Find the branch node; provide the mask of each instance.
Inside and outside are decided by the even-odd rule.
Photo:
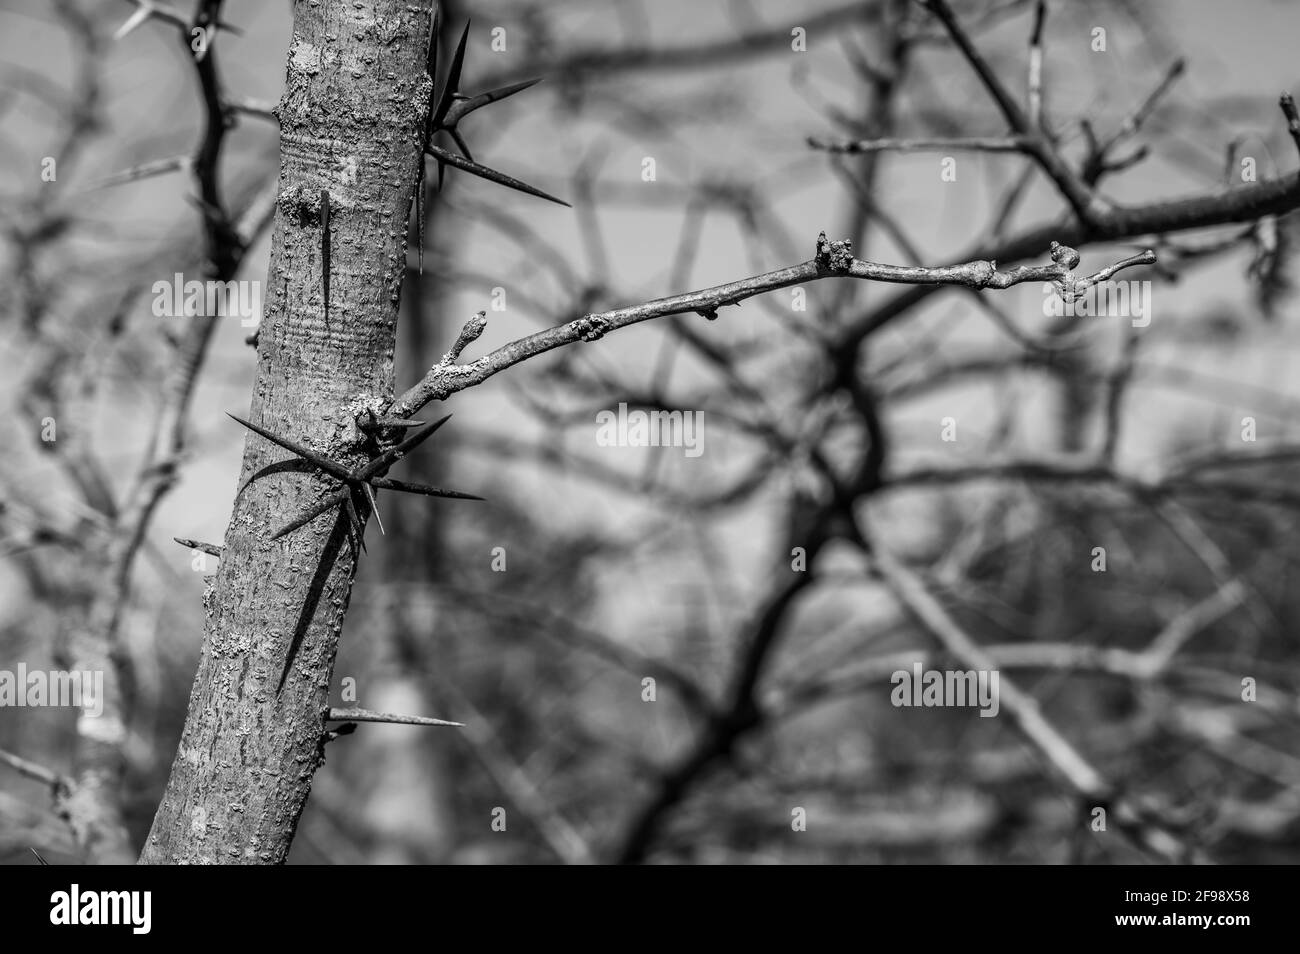
[[[585,342],[594,342],[603,337],[606,331],[606,319],[598,315],[590,314],[576,320],[573,325],[581,340]]]
[[[1077,250],[1054,241],[1050,244],[1050,256],[1054,262],[1068,270],[1072,270],[1080,264],[1081,257]]]
[[[832,242],[827,239],[826,233],[822,231],[818,237],[814,261],[819,270],[837,273],[846,273],[850,270],[854,260],[853,253],[853,246],[851,240],[844,240]]]

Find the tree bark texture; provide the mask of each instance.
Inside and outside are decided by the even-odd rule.
[[[392,398],[398,303],[406,266],[407,221],[423,151],[422,135],[431,91],[424,65],[431,23],[429,0],[309,0],[297,4],[284,93],[277,108],[281,134],[280,190],[258,342],[258,365],[249,414],[252,422],[354,467],[372,454],[353,420],[362,407],[382,408]],[[283,863],[319,764],[332,670],[356,567],[346,515],[337,507],[277,541],[274,532],[339,486],[338,482],[266,439],[248,432],[237,494],[215,583],[205,592],[205,633],[183,733],[165,792],[141,857],[143,863]],[[329,263],[323,261],[321,190],[328,190]],[[280,687],[282,670],[295,644],[290,670]],[[325,268],[329,269],[329,309],[325,311]]]

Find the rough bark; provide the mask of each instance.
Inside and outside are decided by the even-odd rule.
[[[277,109],[281,130],[281,182],[249,420],[353,466],[368,456],[354,424],[356,410],[391,400],[398,303],[405,269],[407,222],[419,165],[430,87],[424,68],[430,25],[429,1],[326,2],[297,4],[284,93]],[[332,669],[356,566],[345,517],[336,509],[275,542],[271,534],[338,485],[269,441],[249,433],[235,503],[214,585],[205,595],[205,634],[183,734],[165,793],[141,857],[143,863],[278,863],[285,860],[321,754]],[[321,191],[328,191],[331,246],[328,322],[323,305]],[[293,661],[282,688],[279,677],[294,643]]]

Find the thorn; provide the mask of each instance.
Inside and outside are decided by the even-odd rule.
[[[370,484],[363,482],[362,485],[368,498],[371,508],[371,510],[375,517],[382,536],[386,534],[377,505],[375,494]]]
[[[332,729],[325,731],[322,735],[321,740],[323,746],[341,737],[352,734],[358,727],[356,722],[347,722]]]
[[[364,526],[353,502],[351,492],[346,492],[343,501],[354,539],[353,543],[354,551],[366,552],[366,546],[364,540]]]
[[[470,98],[460,99],[453,103],[443,121],[443,127],[448,128],[453,127],[468,114],[482,107],[509,97],[529,88],[542,81],[540,77],[497,88]]]
[[[280,437],[261,427],[228,412],[232,419],[270,441],[306,460],[325,472],[345,481],[351,479],[351,472],[342,466],[312,450],[285,438]]]
[[[188,549],[196,549],[213,556],[217,557],[221,557],[223,552],[223,547],[218,545],[188,539],[184,538],[174,537],[174,541]]]
[[[429,427],[412,435],[380,454],[359,470],[348,475],[349,480],[365,481],[376,475],[386,471],[389,466],[438,430],[452,415],[448,414]]]
[[[376,488],[421,495],[470,500],[485,500],[486,498],[468,493],[449,490],[422,484],[414,483],[386,477],[374,477],[368,482]]]
[[[356,708],[342,708],[330,707],[327,721],[379,722],[384,723],[426,726],[439,726],[462,727],[463,723],[427,717],[391,714]]]
[[[29,846],[29,849],[36,858],[40,864],[48,866],[49,863],[45,860],[35,848]]]
[[[426,58],[426,73],[435,84],[437,80],[436,74],[441,25],[441,13],[440,4],[435,0],[432,19],[429,45]]]
[[[272,535],[271,540],[277,540],[312,521],[322,514],[341,503],[349,492],[346,488],[332,494],[324,500],[313,506]]]
[[[446,115],[452,103],[452,99],[459,86],[470,22],[467,20],[461,37],[454,53],[446,81],[436,108],[432,115],[431,123],[433,128],[438,128]]]
[[[424,207],[424,171],[422,163],[416,187],[417,228],[418,274],[423,275],[423,256],[425,212]]]
[[[190,157],[182,155],[146,162],[120,172],[99,179],[87,185],[82,191],[88,192],[169,173],[188,169],[192,163]]]
[[[546,193],[517,179],[469,160],[429,143],[425,151],[439,160],[441,186],[441,167],[443,163],[504,186],[568,207],[572,207],[569,203]]]
[[[321,189],[322,258],[322,284],[324,315],[324,321],[327,331],[329,327],[330,281],[330,206],[329,193],[327,189]]]
[[[392,417],[372,417],[372,419],[358,424],[359,428],[365,431],[376,431],[391,428],[409,428],[423,426],[424,421]]]
[[[466,159],[474,162],[472,154],[466,142],[458,129],[452,127],[447,130],[451,137]]]

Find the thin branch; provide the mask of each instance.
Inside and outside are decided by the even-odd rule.
[[[1042,91],[1042,69],[1043,57],[1042,36],[1046,13],[1045,0],[1037,0],[1033,27],[1029,43],[1029,58],[1027,84],[1028,118],[1031,127],[1038,129],[1043,128]]]
[[[506,368],[551,350],[580,341],[592,342],[615,330],[650,319],[694,312],[707,316],[756,295],[802,283],[831,278],[849,278],[894,283],[1004,289],[1026,282],[1051,281],[1068,293],[1076,294],[1128,266],[1155,262],[1155,253],[1148,250],[1083,279],[1076,279],[1072,270],[1078,259],[1064,254],[1074,251],[1053,242],[1053,264],[999,270],[994,261],[974,261],[960,265],[935,267],[886,265],[853,259],[848,243],[827,243],[823,232],[814,260],[723,285],[583,317],[512,342],[466,365],[440,362],[395,402],[388,412],[397,416],[409,416],[427,404],[479,384]]]
[[[509,753],[492,728],[490,723],[464,695],[446,680],[438,679],[440,690],[450,697],[454,706],[467,712],[470,719],[464,734],[473,755],[514,806],[530,820],[534,828],[561,861],[571,865],[593,864],[596,860],[586,840],[540,790],[534,781]]]
[[[1173,658],[1189,640],[1239,606],[1245,605],[1246,589],[1244,582],[1238,575],[1219,585],[1214,592],[1177,615],[1152,639],[1145,650],[1138,656],[1140,674],[1149,678],[1166,669]]]
[[[4,750],[0,748],[0,763],[4,763],[25,777],[41,782],[56,790],[68,790],[71,784],[67,778],[45,767]]]
[[[1089,223],[1104,210],[1089,188],[1073,171],[1021,109],[1011,94],[972,43],[944,0],[923,0],[923,5],[943,23],[953,41],[974,70],[1002,113],[1014,133],[1029,137],[1027,149],[1069,204],[1080,222]]]
[[[811,136],[805,141],[812,148],[835,154],[857,154],[887,151],[967,151],[1028,153],[1031,139],[1023,136],[997,137],[894,139],[862,140],[835,140]]]

